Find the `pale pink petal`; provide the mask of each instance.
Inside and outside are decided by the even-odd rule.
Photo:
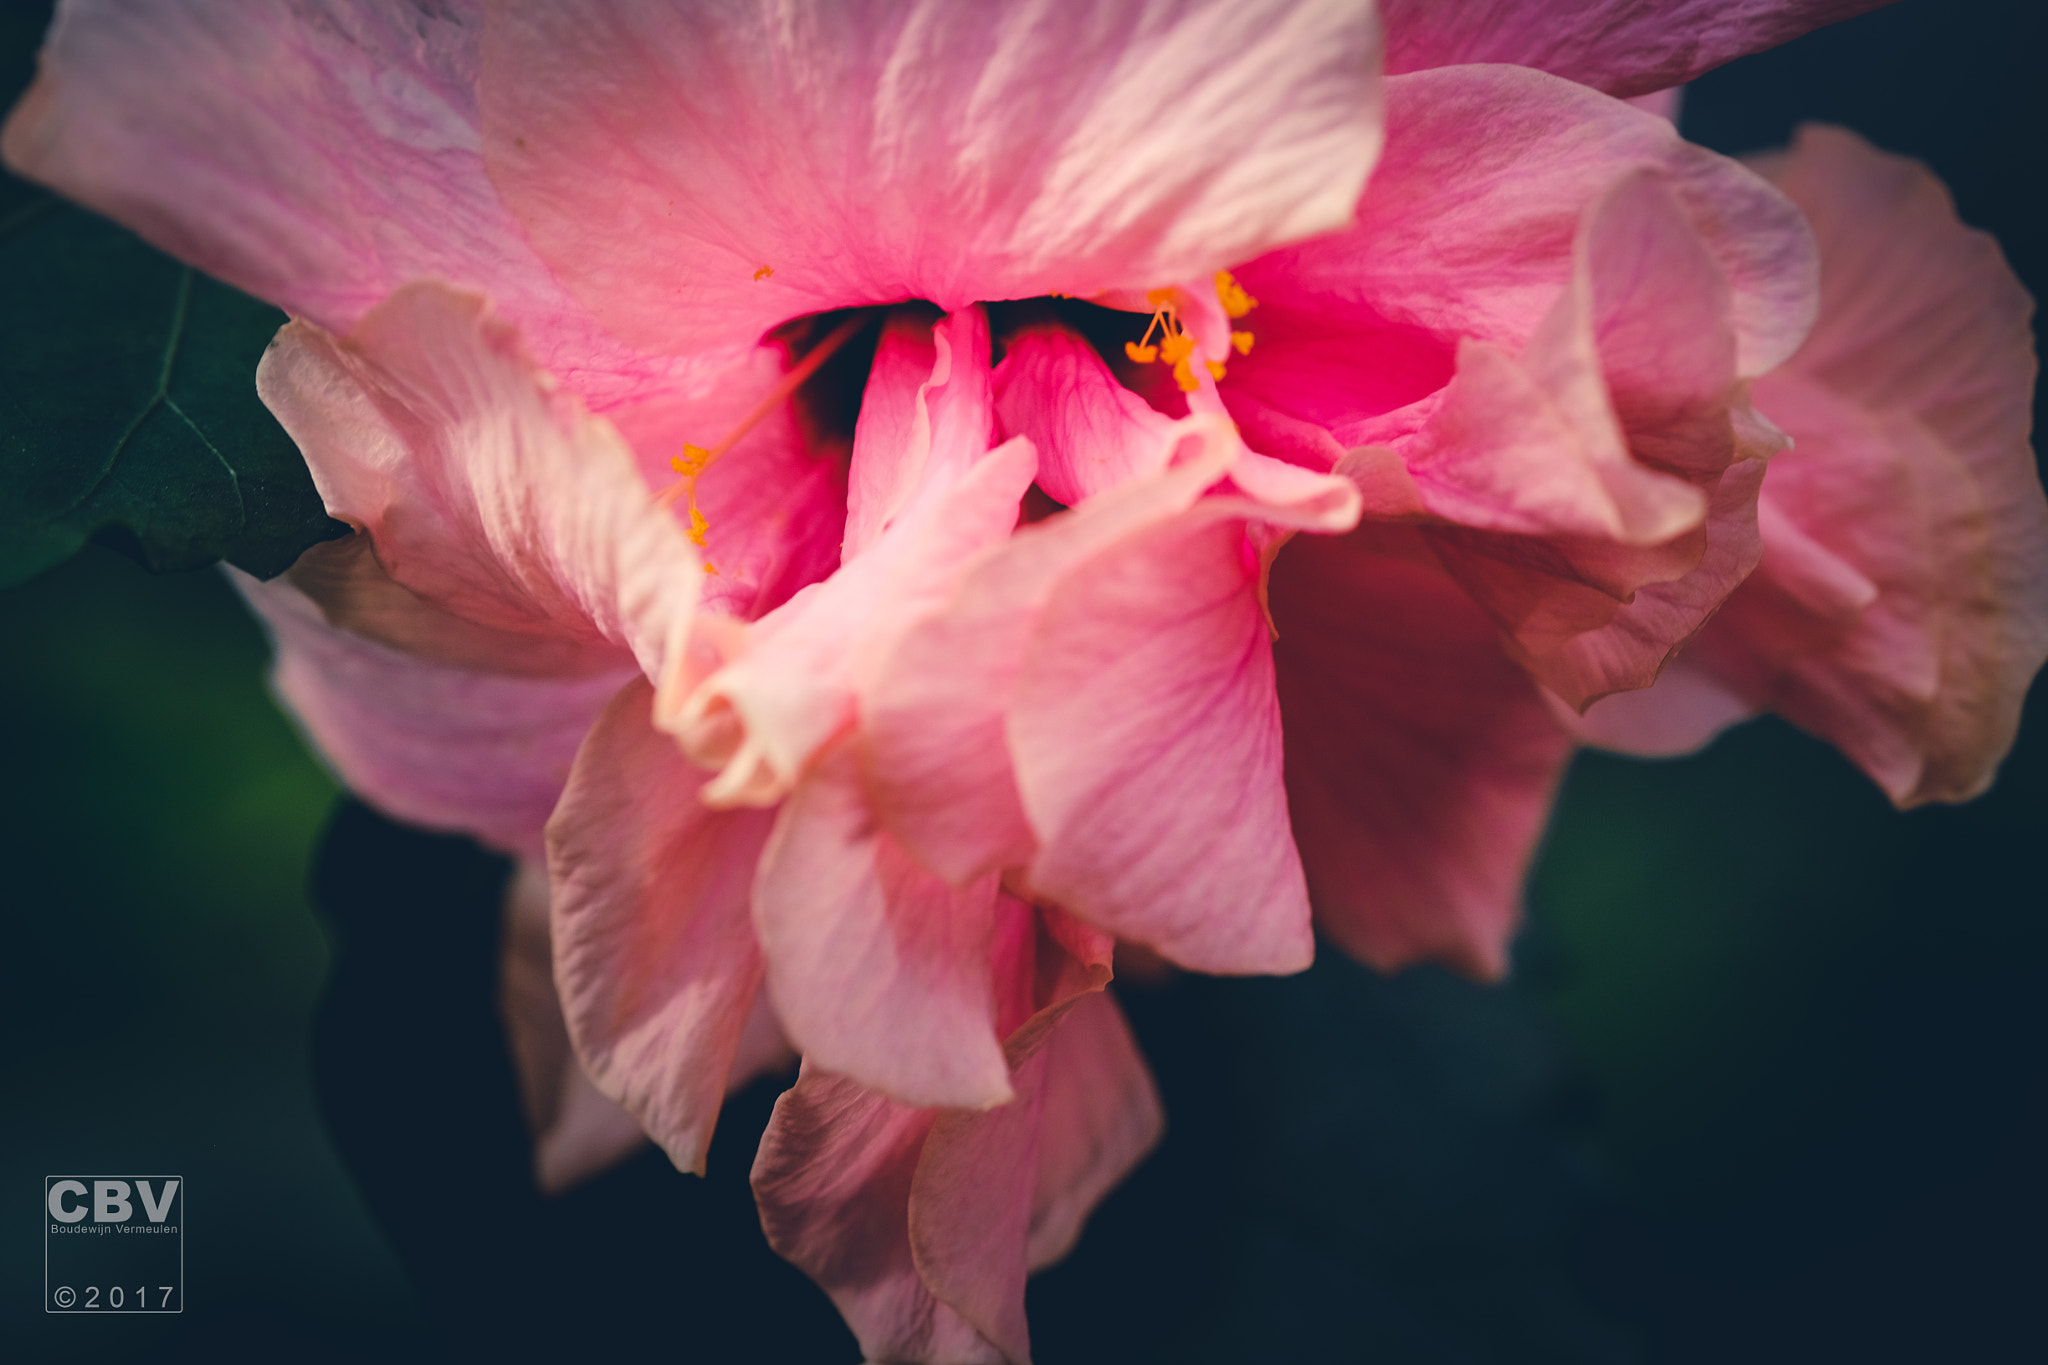
[[[1193,969],[1226,972],[1300,971],[1313,957],[1306,896],[1288,825],[1270,647],[1259,595],[1259,562],[1239,519],[1205,515],[1200,505],[1182,517],[1129,537],[1058,583],[1048,597],[1011,694],[1007,730],[1022,802],[1041,846],[1027,873],[1035,892]]]
[[[865,1361],[943,1362],[947,1365],[1015,1365],[953,1309],[936,1299],[924,1286],[913,1259],[907,1227],[910,1186],[935,1112],[897,1104],[843,1077],[815,1069],[807,1059],[797,1084],[778,1098],[752,1170],[752,1184],[768,1243],[826,1291],[860,1342]]]
[[[684,362],[637,354],[602,329],[534,254],[484,172],[475,89],[481,6],[464,2],[432,8],[373,0],[308,0],[252,6],[209,0],[164,5],[145,0],[75,0],[62,6],[45,47],[40,78],[7,124],[3,151],[11,167],[117,219],[176,256],[336,333],[347,332],[373,304],[407,282],[430,278],[485,292],[522,333],[539,362],[600,406],[642,384],[684,377]]]
[[[1794,205],[1741,164],[1684,142],[1668,122],[1566,81],[1514,66],[1431,70],[1389,81],[1388,146],[1351,227],[1235,268],[1260,305],[1244,322],[1257,336],[1252,353],[1232,362],[1223,395],[1234,407],[1246,398],[1328,429],[1344,447],[1366,443],[1353,426],[1418,401],[1448,382],[1459,341],[1471,337],[1519,354],[1573,275],[1573,247],[1587,207],[1627,174],[1644,169],[1662,173],[1728,284],[1738,374],[1757,375],[1790,355],[1811,323],[1816,296],[1816,261],[1811,237]]]
[[[843,742],[826,752],[783,804],[753,884],[754,920],[767,965],[767,988],[789,1038],[809,1061],[906,1103],[983,1108],[1013,1097],[996,1029],[997,1009],[990,983],[997,884],[992,874],[956,889],[918,865],[873,817],[852,748]]]
[[[922,863],[957,883],[1022,862],[1037,847],[1013,775],[1003,712],[1046,602],[1060,580],[1123,539],[1186,510],[1228,469],[1241,450],[1225,424],[1210,417],[1176,422],[1167,449],[1180,452],[1180,462],[1159,477],[1130,480],[1051,520],[1020,528],[968,568],[946,603],[910,624],[883,655],[860,691],[861,743],[879,815]]]
[[[1118,382],[1089,342],[1064,327],[1049,325],[1029,329],[1006,338],[1007,354],[994,373],[995,406],[1005,434],[1029,436],[1039,453],[1038,485],[1055,501],[1070,507],[1117,485],[1163,469],[1173,451],[1175,423]]]
[[[1014,1035],[1009,1046],[1019,1100],[986,1114],[951,1111],[939,1115],[924,1145],[909,1196],[909,1235],[917,1268],[930,1294],[960,1314],[1012,1361],[1030,1359],[1024,1297],[1026,1274],[1058,1259],[1070,1249],[1095,1206],[1156,1144],[1164,1126],[1155,1088],[1114,999],[1097,989],[1047,1009]]]
[[[1370,5],[1332,0],[1157,0],[1113,7],[1079,3],[988,6],[870,1],[788,9],[763,3],[699,8],[563,3],[493,11],[481,55],[485,145],[493,176],[543,256],[620,336],[657,353],[752,340],[781,319],[837,307],[925,298],[950,311],[978,301],[1151,285],[1194,276],[1346,222],[1379,145],[1378,30]]]
[[[538,864],[521,861],[507,888],[499,957],[498,1006],[532,1143],[535,1184],[545,1195],[565,1192],[637,1151],[648,1139],[638,1120],[598,1090],[582,1069],[570,1040],[555,985],[549,920],[550,898],[547,871]]]
[[[1758,401],[1797,443],[1773,461],[1760,506],[1763,562],[1685,656],[1747,707],[1772,709],[1841,748],[1900,804],[1966,799],[1983,790],[2011,742],[2026,688],[2048,653],[2048,515],[2027,434],[2036,368],[2028,322],[2032,304],[1988,237],[1962,227],[1942,186],[1919,164],[1882,154],[1840,129],[1806,128],[1792,152],[1759,163],[1809,214],[1825,264],[1820,322],[1792,363],[1757,382]],[[1658,686],[1637,703],[1656,716],[1650,739],[1673,727],[1673,715],[1695,709],[1689,693]],[[1640,750],[1646,737],[1633,731],[1600,735],[1601,741]]]
[[[1107,978],[1109,943],[1052,911],[1036,911],[1006,897],[1001,903],[996,985],[1016,1026],[1005,1048],[1018,1098],[984,1112],[913,1110],[805,1062],[803,1077],[778,1102],[754,1169],[754,1187],[770,1243],[825,1287],[854,1329],[869,1360],[1024,1364],[1031,1358],[1023,1307],[1024,1274],[1064,1252],[1089,1210],[1157,1141],[1161,1123],[1156,1095],[1114,1003],[1099,993]]]
[[[1626,98],[1626,103],[1662,118],[1675,125],[1679,123],[1685,87],[1676,86]]]
[[[854,721],[854,691],[908,622],[946,597],[961,567],[981,548],[1007,538],[1037,466],[1034,448],[1020,437],[989,451],[993,421],[989,391],[985,325],[972,309],[961,322],[941,325],[928,352],[918,352],[915,337],[893,326],[884,344],[885,356],[929,359],[925,370],[894,357],[870,376],[866,398],[881,413],[856,436],[852,527],[871,538],[828,580],[811,586],[725,644],[723,663],[705,677],[664,684],[656,716],[698,761],[721,770],[706,798],[718,803],[770,804],[792,789],[813,754]]]
[[[330,625],[315,604],[285,578],[262,582],[230,569],[230,577],[269,627],[276,651],[271,683],[314,747],[350,790],[397,819],[422,827],[466,833],[494,847],[539,860],[542,830],[556,803],[584,733],[612,695],[635,674],[630,666],[609,673],[561,678],[518,677],[427,662]]]
[[[751,878],[772,819],[765,811],[711,811],[697,797],[709,775],[690,764],[651,722],[653,688],[643,678],[621,691],[590,731],[548,830],[555,974],[570,1036],[591,1079],[632,1113],[681,1170],[701,1173],[727,1082],[763,973],[748,910]]]
[[[1150,1073],[1112,995],[1081,996],[1048,1038],[1041,1056],[1044,1073],[1034,1190],[1026,1250],[1027,1266],[1034,1271],[1062,1259],[1077,1241],[1089,1213],[1157,1145],[1164,1128],[1164,1113]]]
[[[1651,688],[1617,692],[1594,702],[1582,715],[1552,694],[1544,693],[1556,720],[1582,744],[1646,756],[1679,756],[1700,750],[1726,727],[1756,715],[1756,707],[1735,691],[1731,685],[1694,661],[1690,651],[1671,661]]]
[[[1625,176],[1589,207],[1575,249],[1574,277],[1517,359],[1482,341],[1460,349],[1458,373],[1413,436],[1395,438],[1425,507],[1458,525],[1428,532],[1445,565],[1510,634],[1516,653],[1546,686],[1577,707],[1613,691],[1646,686],[1756,563],[1755,497],[1764,458],[1780,440],[1749,412],[1746,388],[1738,381],[1726,283],[1679,204],[1658,175]]]
[[[1297,537],[1276,559],[1271,578],[1279,693],[1287,744],[1287,781],[1293,824],[1319,926],[1348,952],[1386,970],[1434,958],[1489,979],[1505,972],[1507,946],[1520,917],[1522,886],[1572,744],[1525,673],[1506,656],[1490,620],[1435,564],[1414,531],[1369,526],[1345,538]]]
[[[1434,0],[1380,0],[1386,26],[1387,68],[1390,74],[1469,63],[1510,63],[1534,67],[1622,96],[1635,96],[1677,85],[1736,58],[1790,41],[1813,29],[1877,8],[1888,0],[1665,0],[1655,5],[1636,0],[1499,0],[1490,4],[1457,4]]]
[[[618,433],[552,384],[522,353],[516,334],[477,297],[425,283],[406,287],[364,315],[354,332],[339,340],[302,321],[286,326],[258,365],[257,390],[300,447],[329,511],[367,533],[379,566],[399,585],[437,608],[494,631],[531,636],[552,659],[568,640],[587,649],[578,671],[595,671],[633,660],[657,678],[683,649],[703,573],[674,516],[655,504]]]
[[[918,499],[948,489],[996,442],[986,314],[977,307],[946,316],[936,326],[912,313],[895,313],[886,325],[864,394],[851,457],[845,560],[851,560],[866,550]]]

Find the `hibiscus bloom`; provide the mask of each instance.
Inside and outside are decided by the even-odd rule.
[[[1989,777],[2048,643],[2043,507],[2022,418],[2033,373],[2023,294],[1922,177],[1838,134],[1813,135],[1763,174],[1683,142],[1665,119],[1625,103],[1858,5],[1525,6],[1471,27],[1414,4],[1366,5],[1200,3],[981,9],[947,5],[410,7],[337,1],[289,12],[138,3],[67,5],[5,144],[11,162],[294,314],[257,376],[334,514],[359,529],[247,593],[277,633],[279,691],[352,787],[406,820],[470,832],[548,868],[554,982],[584,1073],[687,1169],[700,1169],[723,1094],[789,1043],[804,1059],[763,1140],[753,1179],[770,1241],[827,1288],[874,1360],[1027,1360],[1023,1277],[1071,1245],[1091,1207],[1157,1139],[1158,1101],[1106,987],[1118,938],[1197,971],[1287,972],[1310,961],[1313,930],[1382,967],[1428,957],[1501,972],[1530,850],[1575,743],[1680,748],[1763,706],[1836,740],[1900,800],[1967,796]],[[786,401],[871,342],[855,421]],[[615,1132],[588,1125],[541,1156],[550,1180],[589,1168]]]

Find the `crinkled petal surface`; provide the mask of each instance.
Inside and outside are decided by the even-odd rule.
[[[771,813],[749,809],[717,812],[697,799],[709,774],[689,763],[668,736],[652,726],[653,687],[637,678],[614,698],[585,739],[548,831],[555,978],[570,1037],[590,1079],[631,1112],[683,1170],[699,1173],[763,973],[748,907],[754,868],[771,826]]]
[[[1380,0],[1386,26],[1387,68],[1391,74],[1468,63],[1510,63],[1533,67],[1621,96],[1634,96],[1678,85],[1730,60],[1787,42],[1811,30],[1878,7],[1888,0],[1667,0],[1653,5],[1634,0]]]
[[[643,384],[686,376],[686,362],[639,354],[605,331],[535,255],[484,172],[475,83],[483,7],[466,0],[427,8],[400,0],[284,0],[252,6],[227,0],[67,0],[44,48],[40,78],[7,123],[3,151],[10,166],[124,223],[172,254],[330,331],[347,332],[372,305],[405,283],[428,278],[483,292],[519,327],[539,362],[601,406]]]
[[[2048,511],[2028,433],[2037,367],[2029,321],[2033,305],[1991,239],[1958,223],[1948,193],[1922,165],[1879,152],[1841,129],[1806,128],[1791,152],[1763,165],[1813,220],[1825,263],[1821,320],[1791,364],[1757,383],[1758,402],[1798,443],[1775,461],[1765,485],[1763,565],[1698,643],[1700,660],[1748,699],[1837,744],[1900,804],[1967,799],[1985,789],[2013,739],[2027,688],[2048,653]]]
[[[925,298],[949,310],[986,300],[1146,286],[1192,276],[1346,223],[1379,145],[1379,31],[1371,5],[1350,0],[1157,0],[1108,6],[1069,0],[966,6],[935,0],[694,5],[566,2],[492,8],[481,51],[484,146],[492,177],[541,254],[619,336],[657,354],[750,341],[784,318],[837,307]]]

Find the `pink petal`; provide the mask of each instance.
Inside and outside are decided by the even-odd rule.
[[[1671,661],[1651,688],[1618,692],[1596,701],[1582,715],[1547,693],[1556,719],[1582,744],[1646,756],[1666,757],[1688,754],[1701,749],[1726,727],[1753,716],[1757,710],[1726,682],[1695,661],[1691,650]]]
[[[2032,304],[1989,237],[1962,227],[1942,186],[1919,164],[1883,154],[1842,130],[1811,128],[1767,169],[1812,218],[1826,264],[1820,325],[1789,367],[1758,382],[1758,399],[1798,442],[1774,463],[1764,494],[1771,511],[1763,566],[1702,641],[1702,657],[1752,699],[1841,747],[1901,804],[1966,799],[1984,790],[2012,742],[2027,686],[2048,654],[2048,512],[2028,436],[2036,361],[2028,322]]]
[[[704,558],[713,568],[703,576],[701,608],[744,621],[753,620],[784,603],[799,590],[828,576],[840,561],[847,506],[845,446],[806,440],[790,403],[760,422],[695,481],[695,504],[706,520]],[[790,361],[782,345],[764,345],[743,354],[699,389],[654,387],[604,414],[632,447],[646,485],[664,489],[678,478],[670,462],[688,443],[709,449],[782,380]]]
[[[515,333],[476,297],[425,283],[406,287],[369,312],[347,338],[338,340],[303,322],[286,326],[258,366],[258,391],[302,450],[329,511],[367,533],[379,565],[399,586],[438,609],[493,631],[530,637],[546,659],[559,658],[565,640],[584,647],[576,671],[593,672],[636,659],[645,673],[658,677],[684,646],[701,579],[697,558],[671,514],[655,505],[618,433],[554,387],[522,354]]]
[[[263,582],[232,571],[230,576],[271,630],[276,655],[271,684],[317,750],[353,792],[394,817],[420,827],[466,833],[492,846],[537,860],[543,856],[541,832],[561,792],[582,735],[612,695],[633,676],[632,668],[585,676],[531,678],[463,669],[421,660],[328,624],[317,606],[285,578]]]
[[[1652,7],[1637,0],[1515,0],[1483,6],[1461,6],[1434,0],[1380,0],[1386,26],[1387,71],[1397,73],[1469,63],[1509,63],[1536,67],[1623,97],[1640,95],[1684,82],[1740,56],[1782,44],[1817,28],[1878,7],[1887,0],[1668,0]]]
[[[1183,462],[1158,477],[1128,481],[1065,514],[1018,530],[966,570],[946,604],[912,622],[878,659],[860,694],[861,743],[879,814],[920,862],[957,883],[1023,862],[1037,846],[1012,770],[1004,709],[1047,601],[1058,581],[1120,541],[1191,507],[1231,464],[1238,446],[1222,422],[1200,417],[1175,424],[1170,443],[1183,448]]]
[[[1120,936],[1134,939],[1197,971],[1288,972],[1303,969],[1314,956],[1305,893],[1288,826],[1270,648],[1258,593],[1259,563],[1240,522],[1201,508],[1120,542],[1053,588],[1010,698],[1008,733],[1022,802],[1041,846],[1028,871],[1033,890]]]
[[[843,558],[849,561],[870,548],[914,501],[950,487],[995,443],[987,318],[980,308],[969,308],[946,317],[935,326],[910,311],[893,314],[886,325],[865,390],[851,458],[848,521]]]
[[[753,1167],[752,1183],[768,1243],[825,1289],[859,1340],[866,1360],[934,1362],[962,1365],[1007,1365],[1003,1354],[955,1311],[931,1295],[918,1274],[906,1229],[909,1191],[935,1113],[899,1104],[806,1062],[797,1084],[778,1099]]]
[[[1801,341],[1814,315],[1816,266],[1811,237],[1793,204],[1740,164],[1684,142],[1668,122],[1568,82],[1518,67],[1429,70],[1388,82],[1388,146],[1351,228],[1267,255],[1236,270],[1261,306],[1246,320],[1258,339],[1251,354],[1231,363],[1226,399],[1250,399],[1327,428],[1347,447],[1365,443],[1352,426],[1422,399],[1448,381],[1458,341],[1474,337],[1519,354],[1573,275],[1573,246],[1588,207],[1631,171],[1660,170],[1728,284],[1739,374],[1757,375],[1783,360]]]
[[[651,722],[653,687],[638,679],[616,697],[586,737],[548,830],[555,973],[567,1026],[585,1070],[601,1090],[631,1111],[680,1169],[700,1174],[730,1074],[763,974],[748,910],[752,874],[772,821],[766,811],[711,811],[697,797],[709,775],[690,764]]]
[[[1029,436],[1039,453],[1038,485],[1054,500],[1070,507],[1123,482],[1162,470],[1173,452],[1175,423],[1120,383],[1088,342],[1064,327],[1047,325],[1008,336],[1007,353],[994,375],[996,409],[1005,434]]]
[[[521,862],[508,888],[499,958],[498,1005],[532,1143],[535,1184],[545,1195],[567,1191],[637,1151],[648,1139],[639,1122],[623,1108],[602,1094],[584,1073],[569,1038],[554,980],[549,921],[550,901],[547,871],[536,863]]]
[[[767,962],[767,989],[791,1041],[811,1062],[907,1103],[982,1108],[1012,1099],[990,983],[997,885],[992,875],[955,889],[914,862],[872,816],[852,748],[841,743],[825,754],[782,806],[754,883],[754,921]]]
[[[44,49],[40,78],[6,125],[4,155],[13,168],[121,221],[172,254],[334,332],[347,332],[374,303],[409,281],[432,278],[485,293],[522,332],[542,365],[600,404],[647,382],[680,380],[686,363],[636,354],[602,329],[535,256],[487,178],[480,149],[475,83],[479,14],[466,2],[427,13],[338,0],[303,7],[85,0],[62,7]]]
[[[1517,654],[1546,686],[1577,707],[1610,692],[1647,686],[1756,563],[1755,491],[1776,434],[1752,417],[1737,376],[1726,283],[1679,204],[1656,175],[1626,176],[1589,207],[1575,249],[1575,276],[1516,361],[1483,341],[1464,345],[1455,381],[1431,404],[1419,431],[1398,444],[1425,507],[1460,525],[1429,532],[1447,569],[1509,630]]]
[[[1017,438],[990,452],[986,354],[938,346],[926,380],[894,361],[871,377],[867,393],[881,411],[917,412],[934,393],[928,418],[901,423],[881,417],[866,430],[895,432],[906,445],[857,438],[854,524],[867,523],[866,501],[872,494],[900,507],[874,533],[874,540],[830,579],[806,589],[732,642],[725,664],[689,690],[665,687],[656,716],[699,761],[722,770],[706,797],[717,803],[769,804],[791,789],[814,753],[854,721],[854,692],[909,621],[945,598],[962,567],[977,551],[1008,536],[1037,465],[1030,442]],[[901,468],[871,477],[861,471],[863,457],[879,464],[900,462]],[[968,391],[967,402],[943,396],[957,385]],[[915,382],[918,397],[905,405],[900,395]],[[956,341],[982,333],[946,329]]]
[[[986,1112],[917,1110],[897,1103],[806,1063],[800,1082],[779,1100],[754,1168],[754,1186],[769,1242],[827,1289],[873,1360],[1029,1362],[1023,1295],[1025,1273],[1064,1253],[1092,1206],[1156,1143],[1161,1122],[1156,1095],[1114,1003],[1099,993],[1107,978],[1108,942],[1050,913],[1003,899],[996,981],[1017,1019],[1006,1049],[1018,1098]]]
[[[909,1193],[909,1236],[917,1268],[930,1294],[956,1311],[1013,1361],[1030,1359],[1024,1297],[1026,1274],[1058,1259],[1070,1249],[1095,1206],[1157,1144],[1164,1118],[1150,1077],[1114,999],[1098,990],[1046,1011],[1010,1042],[1020,1100],[985,1114],[950,1111],[938,1116],[925,1143]]]
[[[619,335],[656,353],[751,341],[781,319],[836,307],[926,298],[951,311],[978,301],[1151,285],[1193,276],[1345,222],[1378,147],[1377,29],[1370,8],[1331,0],[970,7],[930,1],[831,5],[789,14],[764,4],[684,11],[568,3],[492,12],[481,55],[485,145],[493,176],[542,254]]]
[[[1435,958],[1485,978],[1505,972],[1507,945],[1519,920],[1523,882],[1572,744],[1529,679],[1503,652],[1491,622],[1435,564],[1415,533],[1369,526],[1343,539],[1299,537],[1275,560],[1271,588],[1279,694],[1287,741],[1287,780],[1293,823],[1319,925],[1347,951],[1385,970]]]
[[[1155,1147],[1163,1133],[1164,1115],[1153,1080],[1113,997],[1105,993],[1080,997],[1045,1042],[1035,1181],[1026,1247],[1026,1266],[1034,1271],[1064,1258],[1078,1239],[1089,1214]]]

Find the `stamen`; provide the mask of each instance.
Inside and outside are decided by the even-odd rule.
[[[694,545],[707,549],[708,522],[696,505],[695,492],[698,478],[759,423],[778,409],[803,383],[870,320],[867,313],[857,313],[847,318],[795,364],[745,416],[713,446],[706,448],[686,442],[683,455],[670,458],[671,467],[681,478],[655,496],[656,506],[670,508],[687,493],[690,523],[688,533]],[[703,570],[715,574],[718,570],[707,560]]]
[[[1242,317],[1257,306],[1257,300],[1250,296],[1227,270],[1219,270],[1214,279],[1219,300],[1228,316],[1234,319]]]
[[[1231,335],[1231,340],[1234,347],[1240,355],[1249,355],[1252,349],[1254,341],[1254,336],[1251,332],[1242,330],[1232,330]]]
[[[763,265],[756,270],[753,277],[756,282],[764,280],[770,277],[774,273],[772,265]]]

